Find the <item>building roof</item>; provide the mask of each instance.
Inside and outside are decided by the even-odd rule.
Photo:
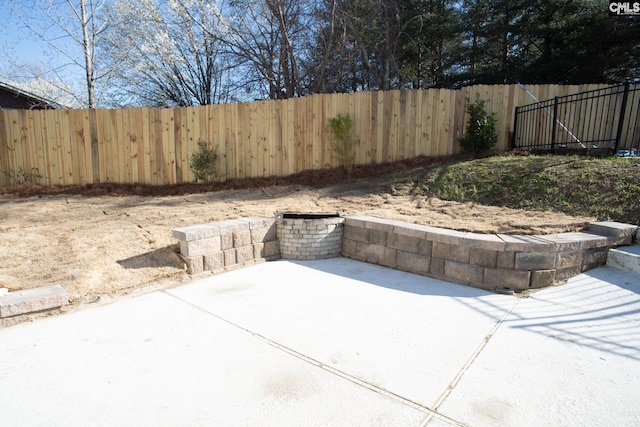
[[[65,109],[66,107],[53,101],[29,92],[6,83],[0,82],[0,109]]]

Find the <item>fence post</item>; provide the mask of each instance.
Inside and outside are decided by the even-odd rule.
[[[513,134],[512,138],[510,142],[510,146],[511,150],[514,150],[516,146],[517,134],[518,116],[520,107],[515,107],[514,124],[513,130]]]
[[[559,97],[555,96],[557,97],[554,97],[554,105],[552,121],[552,130],[551,147],[551,151],[554,155],[555,153],[556,137],[557,119],[556,119],[558,111],[558,101]]]
[[[90,150],[91,148],[92,168],[93,179],[92,182],[94,184],[99,184],[101,179],[100,172],[100,162],[105,160],[100,158],[99,150],[97,115],[96,109],[88,109],[89,125],[89,129],[91,145]]]
[[[629,81],[626,81],[624,85],[624,89],[618,125],[616,136],[614,154],[617,154],[620,147],[620,142],[622,134],[624,122],[626,107],[628,99],[628,96],[630,85]]]

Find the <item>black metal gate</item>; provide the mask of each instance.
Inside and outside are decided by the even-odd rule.
[[[516,108],[513,137],[510,147],[535,152],[603,154],[616,153],[623,156],[640,156],[640,84],[625,83],[607,88],[570,95],[534,103]]]

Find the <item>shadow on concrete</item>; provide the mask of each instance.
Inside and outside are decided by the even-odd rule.
[[[640,361],[640,286],[637,275],[609,268],[603,267],[582,274],[557,287],[547,289],[533,295],[528,301],[522,301],[506,323],[509,327],[523,329],[545,335],[555,339],[578,344]]]
[[[385,274],[387,268],[375,265],[357,262],[343,258],[345,264],[337,272],[335,261],[293,262],[305,267],[399,291],[423,295],[451,297],[459,303],[495,320],[507,313],[507,308],[515,301],[516,305],[503,322],[501,328],[512,328],[524,330],[558,340],[576,344],[640,361],[640,282],[637,275],[606,267],[593,269],[571,279],[565,284],[540,290],[525,298],[496,294],[475,288],[426,277],[424,281],[401,280],[405,274],[415,276],[411,273]]]
[[[492,294],[484,290],[424,276],[424,283],[416,284],[411,280],[402,280],[403,276],[414,277],[419,275],[372,264],[340,257],[327,260],[303,261],[286,260],[290,262],[308,268],[343,277],[368,283],[389,289],[423,295],[443,296],[459,298],[475,298]],[[338,260],[344,262],[338,273],[335,264]],[[386,274],[390,270],[394,274]]]

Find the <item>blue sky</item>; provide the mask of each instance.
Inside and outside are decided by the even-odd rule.
[[[24,13],[38,25],[43,22],[43,18],[38,12],[31,7],[32,1],[22,1],[0,0],[0,51],[2,59],[2,63],[0,66],[0,79],[6,77],[13,69],[10,63],[9,59],[13,59],[20,63],[40,62],[47,66],[64,63],[63,59],[49,51],[47,44],[35,35],[19,21],[16,17],[12,16],[10,4],[17,8]],[[60,10],[64,10],[62,5]]]

